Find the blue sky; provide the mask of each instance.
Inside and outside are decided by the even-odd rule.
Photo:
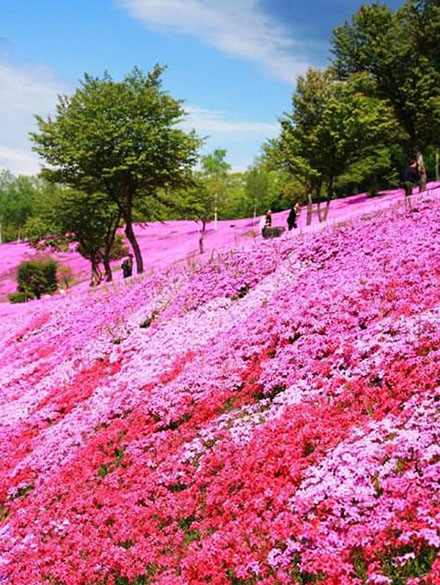
[[[278,135],[278,118],[289,108],[296,77],[311,65],[320,67],[328,65],[330,30],[355,12],[362,2],[355,0],[163,0],[28,0],[24,3],[16,0],[1,0],[0,53],[0,169],[8,168],[15,173],[33,174],[39,172],[38,158],[31,151],[28,132],[35,128],[34,114],[45,116],[53,112],[58,94],[74,92],[85,72],[101,76],[106,69],[117,80],[136,66],[148,71],[157,62],[168,66],[164,76],[164,88],[177,98],[183,99],[188,113],[184,128],[194,128],[202,136],[208,137],[203,151],[210,152],[215,148],[225,148],[232,168],[242,170],[251,164],[266,139]],[[402,4],[400,0],[389,0],[388,4],[394,9]]]

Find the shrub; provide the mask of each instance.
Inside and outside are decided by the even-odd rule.
[[[22,293],[29,298],[35,297],[39,299],[42,294],[53,294],[57,289],[57,263],[53,260],[51,258],[23,262],[19,265],[17,273],[18,285],[18,293]]]
[[[15,292],[17,293],[12,293],[8,294],[8,298],[9,302],[14,303],[22,303],[32,299],[33,298],[35,298],[34,295],[25,293],[23,292]]]
[[[59,251],[63,252],[67,251],[70,239],[69,236],[56,233],[57,229],[55,226],[41,218],[37,217],[33,217],[28,219],[24,227],[24,235],[30,246],[38,250],[50,249],[54,251]]]
[[[56,233],[56,228],[51,221],[46,219],[42,217],[29,217],[26,222],[23,228],[23,233],[24,237],[32,242],[36,242],[43,241],[48,238],[54,238],[50,234]]]

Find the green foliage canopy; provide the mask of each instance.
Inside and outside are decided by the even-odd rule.
[[[430,36],[438,25],[438,8],[434,2],[407,2],[401,9],[394,13],[387,5],[376,3],[362,6],[351,20],[334,30],[332,43],[334,56],[334,68],[340,79],[346,80],[355,74],[364,73],[371,83],[370,92],[384,100],[393,108],[394,114],[405,134],[412,155],[417,157],[421,174],[422,189],[426,184],[426,175],[423,156],[427,146],[432,143],[438,143],[440,131],[440,72],[433,59],[438,53],[438,49],[433,51],[429,48],[435,39]],[[421,26],[422,18],[431,24],[426,27]],[[431,16],[435,20],[428,20],[427,14]]]
[[[326,199],[328,204],[333,194],[336,180],[348,170],[352,165],[374,153],[380,144],[385,142],[394,130],[394,120],[390,111],[386,104],[372,97],[366,96],[359,88],[360,79],[343,82],[336,79],[332,71],[328,69],[323,71],[310,68],[306,75],[298,77],[297,86],[292,99],[292,113],[285,114],[281,121],[281,136],[268,147],[268,155],[279,166],[286,169],[291,175],[302,178],[308,191],[320,201],[321,189],[325,189]]]
[[[1,240],[13,240],[23,236],[23,232],[24,226],[29,217],[31,217],[35,210],[37,198],[38,182],[35,178],[23,176],[15,177],[8,171],[4,171],[0,173],[0,230]]]
[[[183,120],[184,112],[181,102],[173,98],[161,88],[163,67],[157,66],[147,76],[137,67],[120,82],[114,81],[107,72],[102,78],[85,75],[80,88],[71,96],[60,96],[55,118],[44,119],[37,116],[39,132],[30,133],[35,145],[34,149],[46,162],[41,174],[50,181],[67,184],[86,193],[105,193],[108,199],[118,207],[126,224],[126,233],[136,257],[138,272],[143,272],[143,260],[133,229],[133,208],[137,199],[156,197],[159,189],[178,188],[190,181],[192,167],[196,160],[200,141],[194,133],[186,133],[176,125]]]
[[[102,281],[102,275],[99,264],[103,262],[106,270],[107,280],[111,280],[111,271],[109,265],[111,253],[121,216],[117,204],[109,204],[107,197],[104,193],[87,193],[67,188],[62,190],[53,205],[50,216],[51,221],[58,226],[59,234],[68,234],[70,238],[78,243],[78,250],[80,254],[91,262],[92,277],[91,284],[95,285]]]
[[[212,153],[201,157],[201,167],[200,176],[204,183],[207,192],[214,201],[214,213],[217,214],[219,202],[226,198],[227,192],[228,174],[230,170],[230,165],[226,160],[226,149],[215,149]]]

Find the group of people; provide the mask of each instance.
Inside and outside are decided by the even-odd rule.
[[[404,169],[402,176],[402,185],[405,191],[405,199],[410,208],[411,206],[411,198],[414,187],[418,184],[420,177],[417,160],[413,160],[408,167]],[[269,208],[261,219],[260,224],[260,228],[263,238],[279,237],[285,228],[272,226],[272,212]],[[297,228],[297,222],[300,212],[300,206],[297,202],[292,204],[287,217],[287,226],[289,231]],[[124,260],[121,266],[124,278],[132,277],[133,267],[133,254],[129,253]]]
[[[411,208],[411,195],[412,197],[414,187],[418,185],[420,178],[420,174],[418,164],[416,160],[412,160],[409,165],[409,166],[404,169],[402,175],[402,186],[405,192],[405,200],[407,205]],[[277,233],[271,236],[271,232],[276,229],[276,228],[272,228],[272,213],[270,208],[262,218],[260,224],[260,229],[264,238],[271,237],[275,237],[281,233]],[[299,203],[294,203],[291,207],[287,219],[287,225],[289,231],[297,227],[297,221],[300,211]],[[279,230],[284,231],[284,228],[277,228]]]
[[[265,216],[263,216],[260,222],[260,228],[263,238],[274,237],[281,235],[285,228],[281,227],[272,227],[272,212],[269,208],[266,212]],[[295,228],[297,228],[297,220],[299,216],[300,212],[300,208],[299,203],[294,203],[291,207],[287,218],[287,222],[288,230],[290,231]]]

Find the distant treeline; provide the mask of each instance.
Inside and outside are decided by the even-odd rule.
[[[208,188],[216,192],[212,194],[213,201],[217,198],[218,219],[228,219],[250,217],[263,214],[268,207],[278,211],[287,208],[291,199],[301,197],[301,185],[290,180],[285,172],[267,169],[263,162],[259,162],[244,172],[231,172],[228,163],[226,172],[216,173],[205,173]],[[1,241],[5,242],[23,239],[37,240],[57,232],[56,211],[57,202],[65,191],[65,186],[51,183],[40,177],[26,176],[15,176],[7,170],[0,173],[0,227]],[[164,191],[158,194],[158,198],[149,200],[147,205],[141,202],[134,209],[135,220],[139,222],[160,221],[175,219],[193,219],[194,212],[185,207],[183,200],[187,193],[180,191],[169,194]],[[213,154],[206,157],[217,159],[224,163],[226,151],[217,149]],[[207,220],[214,219],[214,204],[211,213]]]

